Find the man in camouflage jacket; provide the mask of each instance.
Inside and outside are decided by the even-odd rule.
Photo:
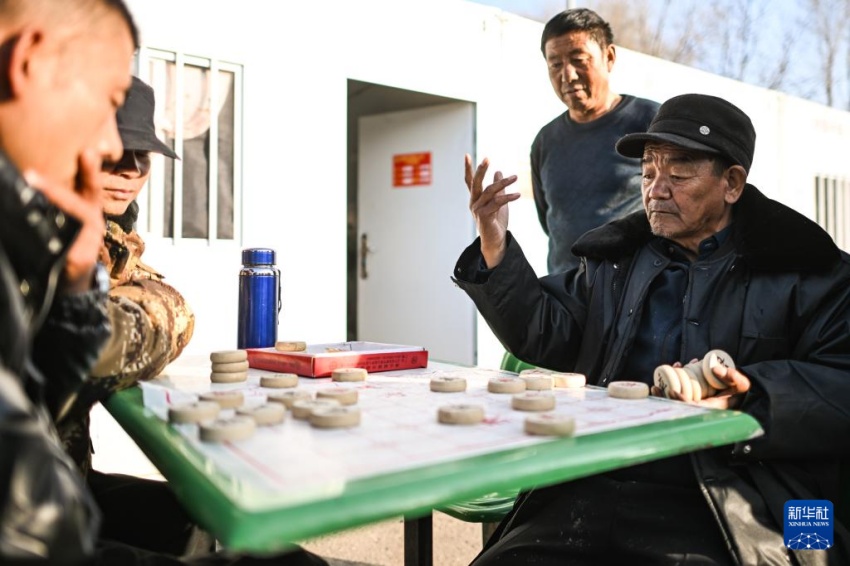
[[[77,402],[58,426],[64,446],[85,475],[91,468],[91,444],[89,434],[89,414],[91,407],[111,394],[158,375],[168,363],[177,358],[192,337],[195,317],[181,294],[163,281],[162,275],[140,260],[146,246],[134,228],[139,208],[134,200],[150,175],[151,151],[176,159],[176,154],[156,137],[153,125],[154,98],[152,88],[133,76],[133,83],[124,106],[117,113],[118,128],[125,151],[117,163],[104,163],[101,178],[104,188],[104,210],[106,217],[106,231],[100,257],[110,277],[108,312],[114,333],[102,351],[88,381],[78,395]]]
[[[162,280],[162,275],[140,261],[146,246],[134,228],[139,210],[135,200],[150,175],[151,151],[175,158],[176,154],[156,137],[153,122],[154,101],[153,90],[134,76],[126,101],[115,117],[124,150],[119,160],[103,163],[99,180],[103,186],[103,206],[106,228],[99,259],[109,277],[107,313],[113,332],[69,409],[57,419],[57,427],[63,446],[84,475],[103,517],[101,537],[151,551],[175,555],[208,549],[213,541],[195,526],[165,483],[117,474],[105,474],[91,469],[90,410],[95,403],[105,400],[110,394],[156,376],[182,352],[193,334],[194,316],[180,293]],[[128,507],[133,509],[132,521],[125,517]]]

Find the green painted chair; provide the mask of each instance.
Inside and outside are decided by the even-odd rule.
[[[512,509],[518,490],[496,492],[465,502],[449,505],[439,510],[453,517],[466,522],[482,522],[482,539],[485,544],[496,527],[503,517]],[[517,373],[525,369],[533,369],[535,366],[522,361],[506,351],[501,361],[501,369],[512,372]]]

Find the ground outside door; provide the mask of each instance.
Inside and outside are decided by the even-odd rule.
[[[472,104],[462,102],[359,118],[358,197],[358,234],[357,339],[362,340],[421,346],[429,351],[430,359],[472,365],[475,361],[475,311],[470,299],[449,280],[457,258],[474,237],[474,224],[468,209],[468,196],[463,177],[463,157],[473,151],[474,109]]]

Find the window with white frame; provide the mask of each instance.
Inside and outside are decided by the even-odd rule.
[[[140,213],[137,225],[139,230],[155,237],[172,238],[175,242],[181,239],[238,240],[240,233],[241,173],[241,118],[242,66],[214,59],[142,47],[139,53],[137,75],[154,88],[156,100],[155,124],[158,136],[181,157],[177,161],[155,155],[147,192],[140,196]]]
[[[825,229],[833,238],[838,246],[843,250],[850,250],[850,180],[818,176],[815,180],[815,191],[816,219],[819,225]]]

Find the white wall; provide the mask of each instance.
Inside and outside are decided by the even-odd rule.
[[[472,101],[476,104],[478,159],[488,155],[495,168],[521,176],[517,188],[528,196],[511,205],[511,227],[539,274],[545,273],[546,244],[530,195],[528,152],[537,130],[565,109],[551,91],[538,42],[543,25],[463,0],[395,0],[284,2],[272,0],[129,0],[147,46],[222,59],[244,65],[243,240],[232,245],[182,245],[150,240],[146,259],[187,295],[197,314],[197,330],[189,351],[235,346],[237,279],[241,247],[268,246],[278,250],[284,302],[279,335],[318,343],[345,339],[346,319],[346,80],[353,79]],[[621,49],[612,79],[617,90],[658,100],[686,92],[703,92],[726,97],[751,115],[759,135],[751,179],[762,191],[811,216],[813,211],[812,185],[815,174],[850,177],[850,114]],[[502,351],[482,322],[479,326],[479,364],[497,365]],[[461,169],[462,156],[458,156],[458,190],[464,190]],[[460,249],[445,252],[456,257]]]

